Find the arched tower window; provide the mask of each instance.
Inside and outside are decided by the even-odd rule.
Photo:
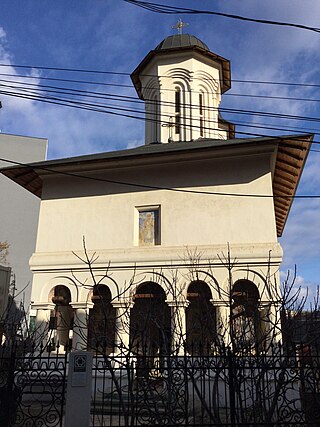
[[[159,101],[157,96],[155,96],[154,101],[154,117],[155,123],[154,127],[155,131],[154,140],[155,142],[159,142],[160,140],[160,135],[159,128],[160,124],[159,107]]]
[[[205,121],[204,112],[204,95],[201,91],[199,94],[199,113],[200,131],[200,137],[204,137],[204,119]]]
[[[180,135],[181,133],[181,90],[180,88],[176,88],[175,95],[175,133],[176,135]]]

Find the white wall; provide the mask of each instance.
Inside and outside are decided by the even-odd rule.
[[[256,284],[259,290],[264,288],[267,275],[272,273],[272,278],[279,279],[278,272],[282,257],[282,250],[277,240],[273,202],[272,198],[222,196],[218,195],[182,193],[168,190],[150,190],[118,184],[44,173],[44,181],[36,249],[31,259],[31,267],[34,274],[32,296],[33,301],[47,304],[52,287],[62,284],[70,289],[72,302],[87,301],[92,280],[83,263],[74,254],[83,255],[82,236],[86,238],[86,246],[90,254],[96,252],[95,273],[101,280],[111,262],[109,272],[112,276],[102,282],[109,286],[114,299],[121,289],[126,289],[125,294],[130,297],[127,287],[134,276],[136,284],[153,277],[155,271],[165,276],[168,281],[172,280],[172,270],[178,266],[181,276],[176,285],[187,290],[183,282],[191,281],[189,268],[184,262],[190,262],[190,255],[200,254],[204,265],[209,260],[214,269],[215,281],[223,288],[227,288],[229,277],[228,269],[222,264],[219,256],[227,253],[227,244],[230,244],[232,259],[236,257],[237,263],[233,274],[234,280],[245,278]],[[101,169],[89,172],[77,170],[76,174],[109,180],[180,189],[230,193],[272,195],[272,182],[271,169],[273,150],[271,146],[254,153],[235,149],[229,151],[227,156],[210,158],[210,152],[200,159],[189,156],[188,161],[182,160],[183,156],[170,157],[170,163],[136,165],[139,160],[129,162],[132,167],[121,167],[113,163],[113,169],[105,169],[102,163],[97,166]],[[138,217],[136,207],[161,206],[161,245],[137,247]],[[212,290],[213,300],[219,300],[219,296]],[[263,293],[263,299],[269,301],[269,294]],[[212,279],[204,275],[203,280],[207,282]],[[271,251],[271,265],[268,259]]]
[[[30,298],[32,277],[29,266],[29,260],[34,250],[38,219],[39,206],[40,202],[38,198],[13,182],[4,176],[0,174],[0,190],[1,200],[0,223],[0,241],[6,241],[10,244],[9,251],[8,262],[16,279],[17,294],[29,283],[31,283],[27,288],[18,298],[18,302],[24,297],[27,309],[28,307]],[[47,140],[45,139],[27,137],[3,134],[0,134],[0,167],[12,166],[12,163],[6,162],[2,159],[5,159],[25,163],[44,160],[46,156],[47,146]]]
[[[277,242],[273,202],[272,198],[238,197],[183,193],[166,190],[146,190],[101,182],[56,176],[45,178],[40,215],[36,252],[57,252],[78,250],[82,248],[82,236],[86,237],[89,247],[94,250],[133,248],[136,243],[136,229],[138,225],[136,211],[136,207],[160,205],[161,210],[161,247],[178,247],[208,245],[241,244],[256,244]],[[270,153],[260,155],[196,161],[120,169],[96,173],[95,176],[118,181],[133,182],[155,186],[188,189],[211,192],[273,195],[270,168]]]
[[[199,93],[203,93],[203,102],[204,138],[227,139],[227,133],[218,126],[218,109],[221,99],[221,87],[220,83],[222,76],[221,66],[217,61],[211,60],[197,53],[190,51],[155,56],[143,71],[141,78],[144,99],[158,101],[159,109],[158,123],[153,120],[156,112],[154,102],[146,103],[146,120],[145,133],[146,143],[158,142],[167,143],[170,136],[173,141],[190,141],[200,138]],[[168,126],[162,126],[170,122],[169,118],[172,117],[172,125],[175,121],[175,88],[181,88],[181,131],[179,135],[175,134],[174,125],[170,131]]]

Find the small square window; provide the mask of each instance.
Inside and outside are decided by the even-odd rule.
[[[139,220],[139,233],[138,240],[139,246],[152,246],[160,244],[160,211],[159,207],[152,207],[148,208],[138,208]]]

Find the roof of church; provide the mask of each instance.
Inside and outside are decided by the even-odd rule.
[[[183,161],[199,158],[216,156],[231,149],[234,155],[237,151],[241,156],[241,149],[250,150],[255,154],[260,152],[263,146],[274,147],[276,155],[273,176],[273,187],[274,205],[278,236],[281,236],[284,228],[311,144],[313,137],[311,133],[301,135],[292,135],[269,137],[250,138],[223,140],[203,139],[197,141],[164,143],[156,143],[137,147],[132,149],[120,150],[74,157],[45,161],[24,165],[12,166],[0,169],[1,173],[37,196],[41,197],[43,184],[42,175],[53,175],[80,176],[81,171],[107,170],[108,167],[121,166],[125,167],[129,164],[136,166],[141,166],[151,161],[155,163],[161,163],[172,160],[176,161],[178,156]]]
[[[196,46],[209,51],[209,49],[207,45],[202,41],[200,39],[193,35],[187,34],[175,34],[177,35],[172,35],[167,37],[159,43],[157,47],[154,49],[155,51],[162,50],[173,49],[185,47],[191,47]]]

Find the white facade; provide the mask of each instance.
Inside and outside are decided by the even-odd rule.
[[[37,229],[40,202],[37,197],[11,181],[6,177],[1,174],[0,179],[1,209],[0,216],[0,241],[7,241],[9,245],[9,253],[7,258],[7,262],[10,267],[15,278],[16,290],[18,301],[24,301],[26,311],[29,307],[32,277],[29,266],[29,260],[35,248],[35,244]],[[45,139],[4,134],[0,134],[0,168],[8,167],[15,165],[9,161],[25,164],[46,159],[47,145],[47,140]]]
[[[232,272],[232,282],[248,280],[258,288],[260,308],[270,313],[270,303],[279,297],[279,268],[282,258],[282,250],[277,240],[273,198],[238,197],[234,194],[260,194],[272,196],[273,189],[271,165],[275,163],[277,145],[267,141],[258,148],[233,144],[219,149],[201,150],[201,142],[194,142],[199,150],[172,154],[161,161],[157,155],[149,155],[138,165],[136,159],[106,159],[98,165],[94,155],[81,162],[71,162],[67,167],[56,165],[57,169],[95,178],[90,180],[40,172],[43,185],[36,250],[30,262],[34,277],[32,292],[33,308],[37,310],[38,325],[48,320],[55,310],[53,295],[58,286],[63,286],[71,293],[68,303],[59,314],[64,319],[50,338],[65,344],[72,335],[74,348],[87,347],[84,329],[93,307],[93,288],[99,281],[108,287],[117,318],[127,315],[125,326],[117,325],[119,335],[116,340],[119,346],[129,343],[130,312],[136,306],[135,295],[142,283],[151,281],[160,286],[172,316],[172,346],[182,352],[181,336],[186,337],[186,310],[189,304],[188,287],[195,281],[206,283],[210,290],[210,301],[218,317],[227,322],[230,286],[228,269],[219,258],[227,253],[229,244],[232,259],[236,258],[237,262]],[[160,217],[158,244],[143,246],[139,245],[139,211],[158,209]],[[93,264],[94,280],[77,255],[84,259],[83,236],[90,256],[95,252],[99,258]],[[151,184],[164,189],[145,189],[110,183],[105,181]],[[74,323],[73,332],[68,333],[71,316]],[[198,262],[200,273],[194,271],[193,262]],[[201,193],[174,192],[172,188]],[[220,289],[225,289],[225,295],[221,296]],[[229,335],[224,334],[227,345]]]
[[[208,348],[219,339],[227,346],[234,343],[231,333],[231,324],[240,325],[239,310],[245,295],[251,308],[246,315],[258,336],[266,332],[268,322],[279,322],[276,303],[279,299],[279,269],[282,258],[282,250],[277,239],[282,233],[313,136],[257,138],[237,140],[232,138],[232,125],[222,121],[218,112],[221,94],[230,87],[230,70],[228,61],[210,52],[202,42],[193,37],[181,37],[181,48],[166,48],[166,40],[146,57],[131,76],[140,97],[146,101],[146,145],[134,149],[45,162],[27,170],[16,167],[2,173],[41,198],[38,232],[35,251],[30,261],[33,274],[32,299],[38,328],[44,345],[60,343],[62,349],[72,340],[72,349],[95,348],[92,338],[102,339],[105,352],[120,354],[123,350],[139,352],[143,341],[151,355],[153,345],[159,348],[152,355],[163,353],[165,337],[169,343],[167,351],[181,355],[186,347],[191,353],[190,340],[205,341]],[[205,306],[211,318],[195,328]],[[148,319],[147,300],[157,319]],[[142,324],[149,337],[146,341],[141,335]],[[205,332],[200,339],[199,331],[202,326]],[[259,325],[255,317],[259,313]],[[55,328],[48,331],[49,324]]]

